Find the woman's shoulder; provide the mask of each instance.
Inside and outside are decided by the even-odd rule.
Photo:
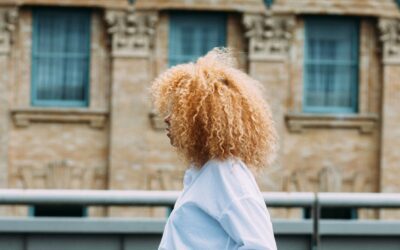
[[[188,180],[193,177],[189,186],[187,186],[186,191],[183,196],[182,206],[185,206],[189,204],[201,207],[203,212],[204,211],[216,218],[220,216],[223,211],[233,202],[245,198],[250,198],[259,199],[259,190],[254,178],[250,171],[244,163],[236,159],[229,159],[227,160],[211,160],[198,169],[193,169],[188,172]]]
[[[204,165],[202,176],[203,178],[208,180],[207,182],[221,187],[222,188],[224,187],[229,188],[238,193],[243,193],[244,196],[247,193],[252,193],[258,189],[255,179],[253,175],[246,165],[239,159],[229,158],[231,159],[221,160],[215,159],[211,160]]]
[[[249,169],[244,162],[243,162],[239,159],[233,158],[229,158],[224,160],[214,159],[210,160],[203,166],[204,170],[204,172],[210,172],[214,174],[217,176],[223,175],[224,176],[234,176],[239,177],[243,175],[248,176],[252,176],[253,178],[253,175]]]

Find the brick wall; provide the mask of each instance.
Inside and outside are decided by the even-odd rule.
[[[105,17],[109,11],[120,9],[119,14],[126,15],[127,1],[103,1],[1,0],[0,5],[19,5],[19,15],[10,52],[0,56],[0,67],[7,70],[0,78],[0,171],[0,187],[27,188],[52,187],[49,172],[54,166],[71,169],[71,183],[64,184],[69,188],[149,189],[180,189],[184,165],[171,147],[164,133],[161,117],[154,117],[148,89],[153,78],[168,67],[168,57],[169,9],[228,11],[227,36],[228,45],[236,49],[240,66],[266,87],[266,98],[271,105],[280,136],[280,151],[277,161],[258,175],[257,179],[263,191],[397,192],[400,187],[394,180],[398,174],[396,145],[398,145],[396,126],[400,121],[396,115],[397,67],[382,65],[383,53],[378,22],[381,17],[397,17],[399,12],[393,0],[338,0],[332,1],[318,0],[276,0],[272,8],[273,16],[294,21],[288,48],[275,55],[253,51],[250,38],[243,35],[250,30],[242,24],[245,15],[264,15],[265,9],[260,0],[243,1],[235,0],[170,1],[150,0],[136,0],[136,14],[158,17],[153,37],[141,37],[152,41],[153,45],[145,48],[143,55],[131,48],[124,48],[122,52],[112,43],[118,33],[109,33],[111,24]],[[93,6],[91,55],[90,104],[86,109],[39,109],[30,107],[31,32],[32,28],[31,6],[43,4],[61,6]],[[359,112],[348,117],[327,115],[311,115],[302,113],[304,45],[304,18],[306,14],[328,14],[360,16],[359,101]],[[109,215],[164,215],[164,210],[133,210],[109,209]],[[13,214],[24,214],[25,210],[15,210]],[[73,178],[78,172],[86,178]],[[105,212],[97,211],[92,214],[101,215]],[[381,128],[381,116],[384,123]]]

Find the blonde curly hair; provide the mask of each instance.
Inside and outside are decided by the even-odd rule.
[[[174,139],[174,145],[187,161],[198,167],[202,166],[210,159],[224,160],[231,157],[238,158],[251,167],[259,169],[265,166],[273,160],[277,146],[277,135],[271,115],[269,107],[263,98],[260,84],[243,72],[235,68],[236,63],[230,50],[221,48],[215,48],[206,55],[198,59],[196,63],[188,63],[175,66],[160,75],[152,84],[152,91],[156,110],[163,116],[170,116],[170,132]]]

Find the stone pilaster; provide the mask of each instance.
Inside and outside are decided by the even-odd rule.
[[[400,111],[399,113],[400,102],[400,20],[392,19],[382,19],[378,21],[381,34],[381,39],[383,47],[383,66],[382,117],[381,153],[380,166],[380,186],[381,192],[391,192],[395,193],[400,192],[400,184],[398,180],[400,173],[400,156],[398,149],[400,142]],[[382,213],[382,217],[387,217],[389,213]],[[400,213],[396,215],[400,216]]]
[[[135,173],[145,168],[145,163],[148,159],[149,145],[152,143],[147,143],[147,135],[144,131],[149,130],[150,126],[148,115],[151,109],[151,103],[149,97],[148,89],[153,78],[152,67],[152,58],[153,44],[155,33],[155,28],[158,18],[157,13],[153,12],[120,11],[108,10],[106,12],[105,19],[109,26],[108,32],[110,33],[112,42],[112,60],[111,113],[110,155],[109,168],[109,189],[138,189],[143,188],[142,182],[145,177]]]
[[[18,12],[16,8],[12,7],[0,8],[0,67],[1,71],[0,76],[0,188],[4,188],[7,187],[8,170],[8,138],[9,134],[8,130],[9,118],[9,105],[10,67],[10,57],[11,47],[13,40],[13,34],[16,27]]]
[[[17,8],[11,7],[0,7],[0,188],[8,188],[8,175],[9,171],[8,166],[8,154],[9,132],[9,105],[10,67],[10,55],[14,32],[16,25],[18,14]],[[7,214],[7,209],[0,207],[0,215]]]
[[[289,81],[288,73],[289,71],[288,62],[292,41],[293,31],[295,24],[294,16],[275,15],[268,12],[261,14],[245,13],[243,17],[243,24],[246,32],[245,35],[248,40],[248,51],[249,55],[248,59],[249,71],[250,75],[260,81],[265,88],[266,98],[271,107],[272,112],[280,138],[280,148],[283,148],[284,122],[285,107],[286,107],[287,92]],[[268,170],[267,176],[263,176],[259,181],[261,187],[265,190],[273,190],[280,191],[280,176],[282,163],[281,154],[279,151],[277,162]]]

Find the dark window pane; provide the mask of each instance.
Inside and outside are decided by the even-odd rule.
[[[304,97],[304,103],[305,111],[316,112],[356,112],[357,105],[358,65],[358,25],[356,21],[352,19],[318,18],[306,18],[306,35],[305,46],[306,44],[304,79],[305,80]]]
[[[222,14],[209,13],[175,12],[171,12],[170,19],[169,53],[169,64],[172,65],[194,61],[199,57],[202,56],[214,47],[226,46],[226,17]]]
[[[85,10],[77,9],[50,9],[35,9],[34,14],[32,66],[32,101],[34,105],[62,105],[80,106],[87,105],[87,94],[89,81],[90,37],[90,12]]]

